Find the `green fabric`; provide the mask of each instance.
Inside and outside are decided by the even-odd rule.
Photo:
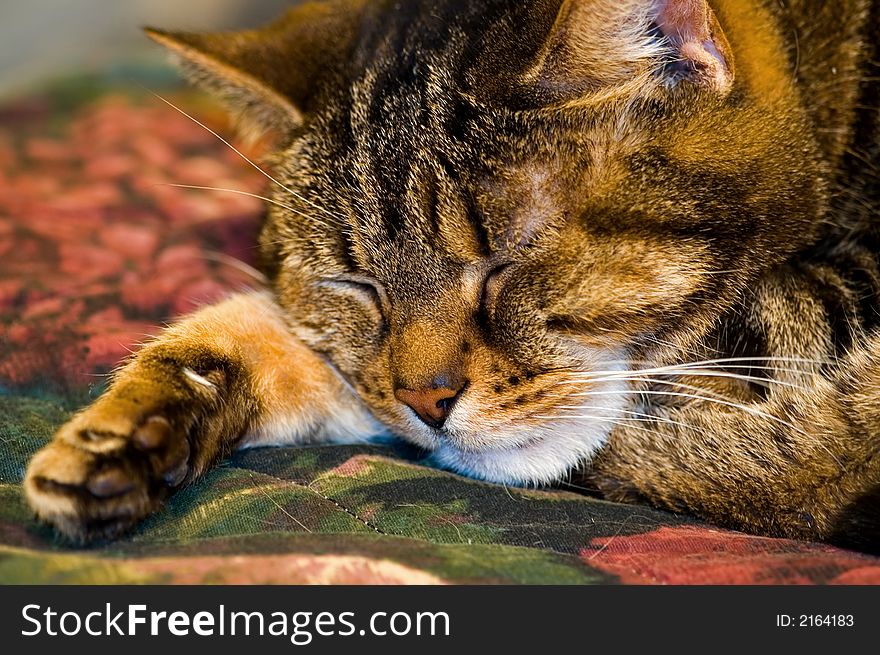
[[[0,398],[1,438],[6,454],[0,470],[0,529],[6,545],[0,546],[0,581],[11,583],[171,582],[177,577],[174,571],[151,572],[157,558],[205,557],[231,554],[288,555],[292,554],[357,556],[395,563],[432,574],[443,581],[510,583],[590,583],[611,581],[613,577],[588,567],[577,554],[591,535],[630,529],[641,531],[663,524],[660,513],[639,511],[637,519],[620,516],[618,506],[570,493],[529,491],[484,484],[401,460],[393,447],[366,446],[261,449],[244,451],[171,499],[166,507],[121,541],[77,550],[34,521],[21,495],[20,483],[27,460],[45,442],[68,413],[55,401],[7,396]],[[205,569],[205,580],[224,581],[222,564]],[[184,577],[192,576],[182,561]]]

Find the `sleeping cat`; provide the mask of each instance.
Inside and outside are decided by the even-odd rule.
[[[173,491],[195,480],[237,447],[361,440],[393,433],[430,452],[435,464],[483,480],[515,485],[574,484],[618,501],[648,503],[745,531],[880,550],[880,276],[877,222],[880,199],[880,3],[876,0],[365,0],[326,0],[299,5],[266,29],[230,34],[148,33],[175,54],[193,80],[221,97],[249,132],[274,134],[271,200],[259,245],[272,292],[238,294],[171,326],[119,369],[107,393],[68,422],[29,465],[24,488],[37,516],[76,540],[115,536],[157,509]]]

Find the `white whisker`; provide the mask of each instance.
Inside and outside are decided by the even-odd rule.
[[[589,375],[581,378],[559,381],[559,385],[580,385],[588,382],[597,383],[620,380],[627,381],[642,381],[660,384],[675,385],[687,387],[684,383],[645,376],[649,374],[661,373],[665,375],[675,375],[701,378],[712,378],[731,379],[739,381],[751,382],[769,388],[774,385],[809,392],[809,388],[786,381],[731,373],[720,371],[702,371],[698,369],[685,369],[677,370],[671,368],[663,371],[653,370],[636,371],[629,373],[619,373],[612,372],[602,377],[593,377]],[[696,390],[711,392],[701,388],[691,387]]]
[[[780,418],[754,408],[727,400],[700,395],[666,391],[644,390],[619,390],[615,391],[597,391],[579,392],[571,395],[579,397],[617,395],[615,394],[627,395],[657,396],[685,398],[709,402],[741,410],[752,415],[779,423],[801,434],[806,435],[804,431],[793,424]]]
[[[201,190],[230,193],[255,198],[267,202],[285,209],[305,218],[312,218],[311,216],[296,209],[291,206],[261,195],[240,190],[216,187],[173,183],[158,183],[154,186],[166,186],[184,189]]]
[[[627,428],[651,433],[655,432],[648,428],[641,426],[628,424],[632,422],[638,422],[638,419],[628,419],[616,417],[616,418],[588,415],[568,416],[540,415],[534,417],[543,420],[554,421],[571,419],[576,420],[589,420],[594,422],[609,423],[616,426],[626,426]]]
[[[266,276],[252,266],[238,259],[222,253],[209,251],[204,253],[204,257],[209,260],[224,264],[244,273],[262,284],[267,284],[268,280]]]
[[[619,411],[636,418],[623,419],[628,421],[649,422],[657,422],[680,427],[691,430],[697,430],[696,426],[670,419],[664,416],[644,413],[631,410],[623,409]],[[606,408],[592,406],[576,405],[562,405],[554,408],[559,409],[576,411],[587,410],[601,410]],[[563,414],[556,417],[561,419],[570,418],[581,418],[578,416],[570,416],[567,414]]]
[[[294,197],[313,208],[324,213],[337,221],[341,221],[342,217],[336,215],[326,209],[302,196],[282,183],[264,170],[218,133],[188,113],[154,91],[147,89],[149,93],[205,130],[214,136],[266,178],[283,190],[289,193]]]
[[[698,361],[680,363],[648,369],[650,371],[661,371],[670,368],[692,367],[725,366],[729,364],[745,364],[749,362],[753,363],[745,368],[767,368],[761,364],[767,362],[771,363],[810,364],[827,365],[835,363],[830,360],[820,360],[805,358],[779,356],[781,357],[742,357],[709,359]],[[607,365],[632,365],[641,363],[636,360],[616,360],[603,362]]]

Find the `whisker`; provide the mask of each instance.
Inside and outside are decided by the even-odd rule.
[[[764,387],[769,388],[775,385],[799,390],[806,392],[811,391],[807,387],[783,380],[778,380],[770,378],[765,378],[722,371],[718,371],[694,369],[686,369],[680,372],[683,375],[701,378],[714,378],[729,379],[753,383]]]
[[[153,186],[166,186],[184,189],[201,190],[230,193],[255,198],[267,202],[285,209],[305,218],[312,218],[311,216],[296,209],[291,206],[261,195],[240,190],[216,187],[171,183],[158,183]]]
[[[622,395],[659,396],[685,398],[709,402],[741,410],[754,416],[779,423],[803,435],[808,436],[804,431],[788,421],[751,407],[730,401],[701,395],[667,391],[645,390],[617,390],[613,391],[595,391],[581,392],[571,395],[579,397],[595,396]]]
[[[611,421],[646,423],[651,423],[655,421],[651,418],[627,417],[614,416],[616,417],[594,415],[582,414],[578,415],[565,413],[567,414],[545,415],[534,415],[533,418],[552,420],[566,419],[564,420],[575,419]],[[564,409],[580,411],[592,408],[581,406],[572,405],[574,406],[558,406],[553,409]],[[594,407],[591,409],[606,409],[601,407]]]
[[[740,364],[753,362],[752,366],[756,368],[763,368],[761,362],[777,363],[808,364],[817,364],[824,365],[833,364],[834,362],[830,360],[820,360],[808,358],[780,356],[766,357],[740,357],[708,359],[699,361],[679,363],[670,365],[675,367],[692,366],[701,366],[735,364]],[[620,364],[621,365],[630,365],[642,363],[637,360],[614,360],[602,362],[603,364],[610,365]],[[667,368],[669,367],[657,367],[657,369]]]
[[[720,393],[700,387],[677,381],[646,377],[639,376],[630,378],[618,378],[627,381],[637,381],[676,387],[689,391],[706,394],[712,397],[721,399],[730,402],[734,402],[730,398]]]
[[[640,412],[632,410],[623,409],[613,411],[622,412],[637,418],[625,419],[629,421],[650,422],[658,422],[676,426],[692,430],[697,430],[696,426],[678,421],[670,419],[668,417]],[[576,410],[602,410],[607,408],[592,406],[574,405],[568,406],[564,405],[562,406],[557,406],[556,409]],[[558,416],[558,418],[581,418],[578,416],[570,416],[567,414]]]
[[[689,385],[676,381],[657,378],[644,377],[649,374],[661,373],[667,375],[677,375],[701,378],[712,378],[731,379],[739,381],[751,382],[769,388],[774,385],[809,392],[809,388],[786,381],[731,373],[720,371],[702,371],[698,369],[687,369],[677,370],[673,369],[647,370],[628,373],[611,373],[602,377],[594,377],[590,375],[576,379],[560,381],[559,385],[578,385],[587,382],[598,383],[614,381],[642,381],[668,385],[673,384],[685,387]],[[696,390],[702,390],[701,388],[691,387]]]
[[[280,188],[311,207],[326,214],[335,220],[342,220],[342,217],[336,215],[326,209],[302,196],[282,183],[255,163],[227,140],[215,131],[191,115],[151,89],[145,89],[152,95],[164,103],[213,135],[261,174]]]
[[[709,360],[641,369],[589,371],[575,371],[576,380],[584,381],[613,378],[622,376],[648,374],[697,375],[714,376],[733,376],[738,374],[731,373],[725,369],[749,370],[757,368],[768,371],[785,373],[804,374],[811,372],[805,369],[774,366],[728,363],[731,362],[756,361],[751,358],[732,358],[728,359]],[[791,385],[792,383],[760,377],[742,376],[756,383]],[[640,363],[632,360],[619,360],[615,362],[603,362],[610,365],[619,364],[629,365]],[[791,361],[795,358],[766,358],[787,362]],[[797,360],[814,363],[818,360]],[[699,369],[706,369],[705,374]],[[573,380],[569,383],[577,383]]]
[[[206,259],[227,265],[246,274],[255,280],[263,284],[267,284],[268,280],[264,274],[252,266],[234,257],[218,252],[213,252],[209,251],[202,254]]]
[[[582,415],[573,417],[548,415],[539,415],[534,417],[542,420],[555,421],[565,419],[591,420],[596,422],[607,423],[612,423],[610,424],[624,427],[624,422],[631,421],[636,421],[636,419],[624,419],[617,417],[616,418],[588,415]],[[629,429],[637,430],[651,433],[655,433],[648,428],[636,425],[625,425]]]
[[[802,373],[812,372],[802,368],[794,368],[780,367],[761,365],[733,364],[710,364],[697,368],[697,363],[683,366],[694,366],[696,371],[702,368],[710,370],[716,369],[718,370],[731,369],[744,370],[759,369],[768,371],[794,373],[804,374]],[[674,369],[674,366],[669,367]]]
[[[570,481],[561,480],[556,483],[562,487],[595,493],[596,489],[576,484]]]

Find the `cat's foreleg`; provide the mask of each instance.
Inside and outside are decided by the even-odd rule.
[[[158,509],[172,492],[200,477],[236,448],[250,444],[268,445],[341,438],[352,440],[365,437],[377,428],[373,419],[322,358],[303,345],[287,328],[280,310],[267,293],[238,294],[221,303],[199,311],[167,329],[117,371],[107,392],[61,427],[51,442],[35,455],[28,468],[23,486],[28,500],[38,517],[73,539],[85,540],[116,535]]]

